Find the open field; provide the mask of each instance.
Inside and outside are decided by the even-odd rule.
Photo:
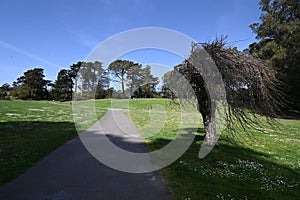
[[[161,171],[164,180],[171,192],[174,199],[277,199],[298,199],[300,195],[300,120],[279,120],[281,129],[276,131],[268,127],[264,134],[253,130],[251,136],[243,134],[242,130],[239,135],[244,135],[235,139],[237,143],[233,143],[228,140],[229,135],[224,133],[219,140],[220,146],[216,148],[204,159],[199,159],[198,155],[204,134],[203,127],[199,127],[195,140],[186,153],[174,163]],[[0,184],[11,180],[58,147],[70,139],[76,136],[76,132],[72,115],[72,107],[66,102],[62,105],[52,104],[46,101],[0,101],[0,146]],[[178,124],[176,124],[180,119],[180,112],[177,106],[164,99],[139,99],[122,102],[114,102],[116,104],[120,103],[122,108],[130,108],[128,115],[134,122],[144,137],[149,149],[153,150],[161,148],[174,138],[178,130]],[[106,108],[111,107],[111,100],[97,100],[95,104],[97,108],[97,119],[101,118],[106,113]],[[147,135],[151,126],[151,136]],[[152,128],[153,123],[158,129]],[[91,120],[86,126],[93,122]]]
[[[179,200],[198,199],[299,199],[300,195],[300,120],[280,120],[279,130],[274,130],[269,127],[263,133],[253,130],[249,130],[252,135],[246,134],[241,131],[238,133],[239,137],[235,137],[235,142],[232,142],[232,136],[227,133],[222,134],[219,141],[220,146],[215,148],[208,156],[203,159],[198,158],[199,149],[203,139],[204,132],[203,127],[200,126],[196,134],[196,138],[194,142],[183,156],[174,163],[161,171],[161,173],[174,198]],[[179,127],[173,125],[180,120],[180,113],[171,111],[169,104],[160,100],[145,100],[139,99],[135,103],[137,110],[132,109],[128,114],[142,133],[147,124],[151,124],[149,114],[149,108],[155,104],[165,105],[168,114],[163,127],[158,133],[146,139],[149,149],[154,150],[161,148],[171,141],[176,135]],[[227,138],[231,138],[230,142]]]
[[[67,103],[61,105],[46,101],[0,101],[0,181],[0,185],[6,183],[25,171],[35,163],[69,140],[77,136],[76,130],[74,125],[72,113],[72,107]],[[105,114],[105,110],[101,110],[97,113],[99,118]]]
[[[0,185],[14,178],[18,175],[22,173],[36,162],[47,155],[55,149],[63,144],[67,141],[76,136],[74,125],[72,122],[71,107],[52,104],[46,101],[0,101],[0,138],[0,159]]]

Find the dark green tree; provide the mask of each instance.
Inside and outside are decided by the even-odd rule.
[[[101,99],[110,98],[112,93],[112,89],[110,87],[109,89],[110,83],[110,81],[108,76],[108,72],[104,71],[103,72],[100,76],[97,86],[95,96],[96,99]]]
[[[140,68],[139,72],[138,73],[137,72],[138,76],[135,76],[135,79],[131,79],[130,81],[135,84],[133,85],[135,89],[134,90],[133,95],[138,98],[153,98],[156,93],[157,95],[156,88],[156,87],[159,82],[158,78],[153,76],[151,72],[151,66],[147,66],[144,68]],[[129,76],[130,74],[129,72],[128,77],[128,78],[132,78]]]
[[[249,46],[249,52],[254,55],[266,60],[273,68],[276,72],[277,77],[284,85],[284,90],[288,99],[288,103],[292,109],[300,109],[300,65],[299,67],[300,59],[300,0],[261,0],[259,4],[262,12],[260,19],[260,23],[254,23],[250,25],[250,27],[256,35],[258,41]]]
[[[7,83],[3,84],[0,88],[0,99],[4,99],[7,100],[9,99],[9,95],[11,94],[9,94],[11,90],[11,86]]]
[[[63,69],[59,71],[56,81],[52,85],[51,83],[52,89],[50,93],[51,93],[51,97],[56,100],[64,101],[68,101],[72,100],[72,95],[73,89],[72,91],[73,86],[73,82],[70,70]]]
[[[77,62],[77,63],[70,66],[69,74],[71,78],[73,81],[73,87],[74,85],[76,86],[72,88],[72,97],[71,100],[73,97],[73,91],[76,95],[77,93],[77,83],[78,79],[77,75],[79,70],[82,63],[83,62],[78,61],[80,62]],[[75,90],[74,92],[73,90],[74,88]]]
[[[13,90],[14,90],[12,94],[14,97],[26,100],[27,99],[39,100],[48,99],[49,97],[49,93],[47,89],[48,84],[52,81],[46,80],[44,78],[44,69],[40,68],[35,68],[25,72],[23,76],[19,77],[16,82],[13,83]]]

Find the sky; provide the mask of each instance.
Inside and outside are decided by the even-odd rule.
[[[228,35],[227,43],[242,50],[255,41],[255,35],[248,26],[255,22],[259,22],[260,11],[258,1],[252,0],[147,0],[87,0],[83,1],[75,0],[0,0],[0,11],[0,85],[7,83],[11,84],[26,71],[36,67],[45,68],[46,79],[55,81],[58,71],[86,58],[97,45],[117,34],[133,29],[147,27],[157,27],[174,30],[187,36],[198,42],[206,42],[213,41],[217,36]],[[155,49],[147,49],[131,52],[121,56],[122,59],[129,59],[142,64],[152,63],[154,67],[153,71],[157,71],[160,67],[166,69],[180,63],[182,58],[169,52],[165,52]]]

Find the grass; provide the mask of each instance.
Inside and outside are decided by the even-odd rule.
[[[300,163],[300,153],[299,149],[300,143],[300,120],[280,120],[280,130],[274,130],[268,126],[264,134],[250,129],[253,134],[249,136],[240,131],[235,144],[228,141],[229,134],[223,134],[219,140],[220,146],[216,148],[204,159],[199,159],[198,155],[204,134],[203,127],[199,127],[194,141],[188,150],[174,163],[160,171],[164,180],[174,199],[182,200],[197,199],[300,199],[300,177],[299,173]],[[39,160],[70,139],[76,137],[76,132],[72,115],[72,107],[67,102],[62,105],[52,104],[46,101],[0,101],[0,138],[0,184],[4,184],[23,172]],[[166,99],[138,99],[136,100],[121,100],[117,101],[99,100],[92,102],[87,101],[82,104],[83,108],[88,108],[95,103],[96,107],[96,117],[80,128],[84,129],[105,114],[107,107],[130,108],[128,115],[134,122],[143,136],[150,150],[159,149],[174,139],[179,127],[178,122],[181,118],[178,106],[172,104]],[[89,109],[84,109],[86,115],[90,114]]]
[[[68,101],[63,104],[53,104],[56,102],[40,101],[24,101],[19,100],[15,101],[0,101],[0,173],[0,185],[2,185],[13,179],[25,171],[35,163],[69,140],[77,136],[72,113],[72,105],[71,107]],[[106,110],[102,109],[97,109],[97,117],[100,118],[105,114]],[[104,107],[109,105],[110,100],[99,102],[98,107]]]
[[[279,120],[280,124],[280,130],[274,130],[270,127],[266,127],[265,134],[254,130],[249,130],[252,134],[250,135],[240,131],[235,138],[235,143],[231,142],[227,139],[232,135],[224,133],[219,140],[220,146],[213,149],[208,156],[203,159],[198,158],[199,150],[203,140],[204,130],[201,126],[195,134],[196,139],[187,151],[175,162],[161,171],[164,180],[171,192],[174,199],[182,200],[195,199],[300,199],[300,152],[299,148],[300,144],[300,120]],[[160,149],[171,141],[175,136],[179,127],[177,123],[180,118],[180,113],[165,100],[145,100],[139,99],[134,102],[130,101],[132,108],[128,115],[135,123],[142,135],[148,136],[147,131],[151,122],[151,112],[148,110],[156,104],[165,106],[166,114],[165,121],[162,128],[155,134],[151,133],[151,136],[145,139],[150,150]]]

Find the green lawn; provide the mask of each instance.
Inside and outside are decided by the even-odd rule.
[[[72,114],[72,107],[68,101],[63,104],[54,104],[53,102],[43,101],[23,101],[19,100],[15,101],[1,101],[0,103],[0,182],[1,185],[13,179],[30,167],[35,163],[69,140],[77,136]],[[97,104],[99,108],[108,106],[111,101],[107,100]],[[106,113],[106,110],[98,108],[97,117],[100,118]]]
[[[228,142],[229,134],[223,133],[219,141],[220,146],[216,148],[204,159],[199,159],[198,155],[204,134],[203,127],[199,127],[195,141],[184,155],[171,165],[161,170],[160,172],[174,199],[182,200],[196,199],[300,199],[300,149],[300,120],[280,120],[280,130],[276,131],[268,126],[264,134],[251,129],[252,136],[246,135],[241,130],[238,134],[243,137],[235,137],[236,143]],[[23,172],[39,160],[70,139],[76,137],[76,132],[72,115],[72,108],[67,101],[62,105],[54,104],[44,101],[0,101],[0,180],[1,185],[7,182]],[[113,107],[130,108],[128,115],[135,123],[142,135],[147,136],[145,140],[150,150],[158,149],[164,146],[174,138],[178,130],[178,122],[180,118],[179,108],[168,100],[162,99],[139,99],[135,100],[122,100],[113,102]],[[97,108],[97,119],[101,118],[106,113],[106,108],[111,107],[111,100],[97,100],[95,104]],[[153,125],[153,121],[156,127],[161,127],[158,131],[154,129],[149,137],[149,130]],[[88,127],[93,121],[84,126]],[[166,110],[165,115],[162,113]]]
[[[164,180],[171,192],[174,199],[182,200],[193,199],[300,199],[300,193],[300,121],[298,120],[279,120],[280,124],[278,130],[274,130],[270,127],[267,127],[264,134],[254,130],[248,130],[252,135],[246,134],[242,131],[238,132],[239,137],[235,137],[235,142],[232,142],[232,136],[226,132],[222,134],[219,141],[220,146],[215,148],[208,156],[203,159],[198,158],[199,149],[202,142],[204,133],[203,127],[199,127],[195,141],[190,147],[187,152],[174,163],[161,171]],[[155,135],[153,135],[145,140],[150,150],[158,149],[164,146],[174,138],[178,130],[178,124],[176,124],[180,118],[180,113],[173,111],[177,111],[176,106],[172,106],[165,100],[156,99],[150,100],[139,99],[135,101],[130,101],[131,109],[128,115],[135,123],[141,133],[145,132],[145,127],[152,123],[150,121],[149,110],[154,104],[164,105],[167,115],[163,128]]]

